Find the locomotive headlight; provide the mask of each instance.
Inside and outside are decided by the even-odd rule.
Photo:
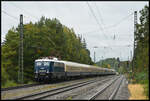
[[[47,73],[49,73],[49,70],[47,70]]]
[[[35,73],[38,73],[38,71],[37,69]]]

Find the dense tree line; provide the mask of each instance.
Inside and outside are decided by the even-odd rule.
[[[114,69],[120,74],[126,74],[130,72],[132,67],[130,66],[132,66],[131,61],[120,61],[119,57],[117,58],[108,58],[104,60],[101,60],[98,62],[96,64],[101,67]]]
[[[140,12],[139,10],[140,14],[140,23],[138,23],[136,27],[137,29],[135,34],[135,38],[137,45],[136,43],[135,52],[135,60],[131,61],[134,63],[133,68],[132,77],[133,75],[133,81],[136,83],[141,83],[145,85],[144,90],[147,96],[149,96],[149,86],[148,88],[149,84],[149,6],[146,5]]]
[[[149,62],[149,8],[150,7],[146,6],[140,11],[140,23],[136,25],[137,29],[135,35],[135,40],[137,44],[136,43],[135,52],[135,56],[134,71],[134,76],[136,76],[136,73],[143,73],[141,72],[146,73],[144,74],[148,76]],[[145,75],[144,78],[141,79],[146,79],[146,77]]]
[[[39,58],[40,57],[54,56],[57,57],[62,58],[60,59],[65,60],[77,62],[85,64],[93,64],[93,63],[90,57],[90,51],[86,48],[86,44],[85,39],[82,39],[79,35],[77,36],[72,28],[71,29],[61,24],[59,20],[55,18],[54,19],[44,18],[46,17],[41,17],[41,19],[37,22],[33,24],[32,22],[23,25],[23,31],[24,55],[24,79],[25,83],[33,80],[34,60]],[[2,46],[2,65],[1,63],[2,69],[2,85],[4,85],[7,81],[12,80],[15,82],[17,82],[18,73],[17,73],[19,69],[18,65],[18,61],[19,55],[18,56],[19,46],[19,37],[20,31],[19,25],[17,26],[19,27],[10,29],[6,35],[6,38]]]
[[[108,59],[101,60],[96,63],[97,65],[101,67],[108,68],[116,69],[117,70],[119,62],[118,59],[120,58],[115,59],[117,58],[106,58]]]

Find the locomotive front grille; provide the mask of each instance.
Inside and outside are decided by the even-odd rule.
[[[47,74],[45,73],[39,73],[39,75],[40,75],[43,76],[41,75],[45,76]]]
[[[42,75],[46,75],[46,70],[39,70],[39,74]]]
[[[44,73],[45,72],[46,74],[46,70],[39,70],[40,73]]]

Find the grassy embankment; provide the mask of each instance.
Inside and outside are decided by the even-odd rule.
[[[131,95],[129,99],[130,100],[134,100],[132,99],[137,100],[148,100],[149,98],[149,84],[148,73],[146,72],[139,72],[141,73],[136,73],[136,75],[135,75],[133,80],[131,82],[131,74],[130,74],[127,76],[129,81],[130,81],[130,85],[129,83],[128,88],[129,90]]]
[[[4,86],[4,84],[0,86],[2,87],[0,88],[5,88],[18,86],[25,85],[23,84],[16,83],[12,81],[10,81],[8,80],[5,84]],[[29,83],[25,83],[28,84],[32,84],[36,82],[27,82]]]

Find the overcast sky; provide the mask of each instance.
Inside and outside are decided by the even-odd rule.
[[[140,16],[139,12],[145,5],[149,5],[148,2],[144,1],[140,2],[115,2],[111,1],[103,2],[99,1],[95,2],[88,2],[88,3],[83,1],[79,2],[80,1],[73,2],[75,1],[67,2],[68,1],[57,2],[51,1],[53,2],[41,2],[43,1],[37,2],[33,1],[29,2],[24,2],[26,1],[21,2],[17,1],[6,2],[2,1],[2,11],[1,15],[2,17],[1,22],[2,20],[1,27],[2,31],[1,36],[2,43],[4,39],[6,34],[10,28],[15,27],[19,24],[19,15],[23,13],[24,19],[24,23],[28,23],[28,22],[32,21],[33,23],[39,20],[41,16],[44,16],[48,18],[57,18],[64,25],[70,28],[73,28],[76,34],[80,34],[84,38],[85,38],[87,45],[88,50],[89,48],[91,55],[92,60],[94,56],[94,50],[96,53],[96,61],[100,60],[101,59],[111,58],[115,57],[115,58],[119,57],[122,60],[126,60],[131,59],[131,51],[133,51],[133,44],[134,36],[133,38],[134,28],[134,11],[138,11],[138,23],[139,21],[139,16]],[[96,46],[99,48],[94,48],[92,47]]]

